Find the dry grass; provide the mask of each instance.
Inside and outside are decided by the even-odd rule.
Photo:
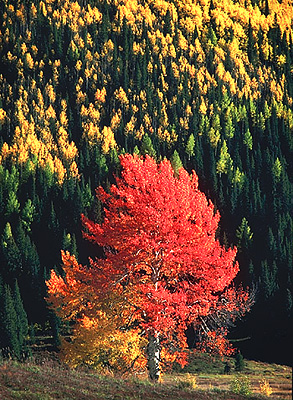
[[[197,374],[197,388],[203,390],[227,391],[231,389],[231,385],[235,379],[246,379],[250,384],[251,392],[255,395],[264,398],[284,400],[292,400],[292,368],[288,366],[245,360],[245,365],[244,370],[239,373],[233,367],[233,360],[225,359],[224,362],[218,358],[213,359],[208,356],[203,354],[195,357],[191,357],[189,365],[185,368],[187,372],[192,372]],[[224,374],[224,364],[227,360],[232,367],[230,374]],[[265,381],[266,387],[270,389],[266,394],[262,387]],[[174,379],[171,375],[166,379]],[[270,392],[272,393],[268,396],[264,396]]]
[[[0,363],[0,400],[98,400],[102,399],[115,400],[138,400],[142,399],[155,400],[189,400],[222,400],[265,399],[266,397],[260,395],[260,380],[265,377],[274,391],[268,399],[291,399],[291,372],[289,367],[259,363],[249,362],[244,373],[248,376],[253,388],[253,394],[249,396],[244,396],[229,392],[231,382],[235,376],[234,372],[228,375],[212,372],[203,374],[174,373],[165,376],[161,384],[151,384],[146,377],[131,377],[126,379],[91,373],[90,371],[72,371],[61,365],[55,360],[45,359],[39,359],[34,362],[20,364],[12,361]]]

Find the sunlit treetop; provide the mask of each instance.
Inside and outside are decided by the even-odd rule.
[[[2,158],[10,157],[21,162],[37,154],[41,168],[46,164],[40,160],[47,158],[51,164],[56,162],[66,170],[62,177],[69,177],[78,163],[80,140],[93,150],[97,145],[105,155],[124,146],[124,136],[133,137],[139,144],[145,135],[161,143],[174,144],[191,133],[207,135],[213,148],[218,149],[226,138],[220,130],[210,131],[207,124],[194,127],[194,115],[206,116],[206,122],[219,114],[223,121],[226,108],[221,104],[215,105],[211,93],[230,97],[232,106],[236,108],[229,123],[235,126],[239,121],[240,108],[246,101],[252,101],[251,114],[256,102],[265,99],[271,112],[273,107],[286,124],[290,125],[292,100],[287,80],[290,69],[290,47],[292,43],[292,30],[293,8],[290,1],[271,0],[254,3],[250,1],[211,1],[207,0],[101,1],[93,5],[71,0],[33,1],[28,8],[22,0],[16,3],[6,0],[2,2],[2,20],[0,39],[3,69],[0,79],[1,95],[0,122],[3,131],[8,132]],[[32,148],[25,136],[30,134],[33,128],[40,145]],[[61,101],[66,101],[67,107],[62,109]],[[268,115],[263,110],[264,125]],[[182,112],[178,110],[177,104],[182,105]],[[253,124],[257,124],[257,119],[253,117]]]

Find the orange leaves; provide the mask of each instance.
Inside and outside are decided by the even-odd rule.
[[[65,289],[66,286],[64,281],[62,277],[57,276],[57,274],[52,269],[51,274],[51,276],[49,281],[47,281],[48,292],[50,295],[53,294],[57,294],[64,295],[66,294]]]
[[[96,90],[95,96],[95,100],[99,103],[104,103],[106,98],[106,89],[104,86],[101,90],[99,89]]]
[[[111,292],[105,291],[100,298],[100,287],[95,285],[99,282],[98,276],[99,270],[97,265],[91,269],[79,265],[75,257],[66,252],[62,251],[63,268],[66,279],[58,277],[54,271],[51,272],[51,278],[47,283],[49,296],[47,300],[58,314],[64,319],[74,322],[74,326],[70,343],[63,339],[61,351],[62,357],[70,366],[75,367],[81,364],[90,366],[97,369],[108,369],[123,373],[127,372],[131,367],[135,370],[140,370],[145,367],[146,360],[142,350],[146,345],[146,341],[141,335],[140,329],[136,328],[129,329],[128,323],[131,323],[133,310],[113,287]]]
[[[118,88],[114,93],[115,98],[127,109],[129,104],[129,101],[125,92],[123,88],[121,86],[118,91]]]

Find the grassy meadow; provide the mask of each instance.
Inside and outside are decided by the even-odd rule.
[[[234,370],[233,360],[229,361],[232,367],[229,374],[224,374],[224,362],[218,359],[212,359],[205,355],[201,355],[191,360],[187,368],[181,372],[175,371],[163,375],[162,382],[154,384],[149,381],[146,375],[136,376],[120,377],[107,374],[98,374],[89,370],[71,370],[54,359],[42,355],[35,357],[34,361],[19,363],[12,361],[0,362],[0,400],[98,400],[102,399],[115,400],[138,400],[142,399],[155,400],[167,399],[172,400],[192,399],[197,400],[216,400],[269,399],[288,400],[292,398],[292,372],[291,367],[245,360],[245,369],[239,373]]]

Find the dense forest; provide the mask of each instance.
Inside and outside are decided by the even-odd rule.
[[[251,313],[231,331],[231,340],[248,338],[235,343],[247,357],[277,362],[290,363],[288,348],[291,342],[292,329],[293,197],[293,4],[288,0],[4,0],[0,4],[0,349],[11,348],[19,359],[27,350],[28,337],[33,338],[35,328],[50,325],[57,345],[60,320],[46,307],[46,282],[53,267],[60,274],[61,249],[68,250],[83,263],[100,252],[97,246],[92,246],[82,238],[81,213],[99,222],[103,218],[101,205],[95,196],[95,188],[101,185],[107,190],[114,177],[120,170],[119,155],[125,153],[148,154],[158,161],[168,158],[176,172],[183,165],[189,172],[195,170],[199,178],[199,187],[215,204],[221,215],[219,239],[227,247],[237,245],[240,268],[238,283],[255,288],[256,302]]]

